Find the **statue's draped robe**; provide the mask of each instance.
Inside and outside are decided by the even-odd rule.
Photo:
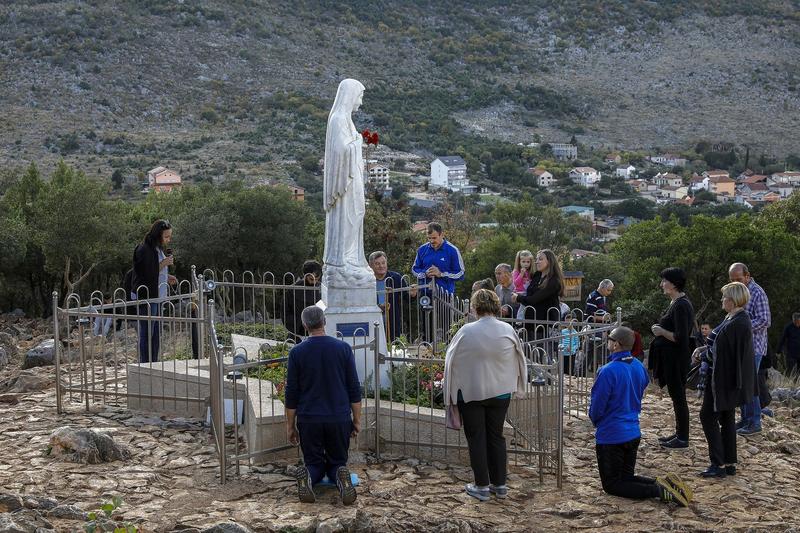
[[[324,167],[323,204],[326,215],[325,244],[323,258],[327,274],[343,281],[351,277],[359,278],[366,274],[365,269],[371,274],[365,257],[363,241],[363,225],[365,210],[365,201],[362,150],[363,138],[356,129],[351,117],[353,109],[363,91],[363,86],[355,80],[344,80],[340,85],[327,125]]]

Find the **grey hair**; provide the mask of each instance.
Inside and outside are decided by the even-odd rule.
[[[316,330],[325,325],[324,311],[315,305],[311,305],[303,309],[301,316],[302,323],[307,330],[310,331]]]
[[[792,319],[795,320],[800,320],[800,312],[796,312],[792,314]]]
[[[502,270],[508,273],[512,273],[512,266],[506,263],[501,263],[496,266],[495,270]]]
[[[375,251],[370,254],[368,258],[368,262],[371,263],[375,260],[381,257],[387,257],[385,252],[378,250],[380,251]]]
[[[739,262],[737,262],[732,264],[729,268],[729,272],[732,272],[740,269],[743,274],[748,274],[750,273],[748,268],[746,264]]]
[[[604,279],[599,283],[598,288],[605,289],[611,289],[614,287],[614,283],[609,279]]]

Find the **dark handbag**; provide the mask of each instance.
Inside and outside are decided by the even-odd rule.
[[[697,364],[691,367],[688,374],[686,383],[686,387],[692,390],[697,390],[704,376],[700,373],[701,363],[697,363]]]
[[[463,424],[462,420],[457,404],[449,404],[446,409],[446,427],[450,429],[459,430],[461,429]]]

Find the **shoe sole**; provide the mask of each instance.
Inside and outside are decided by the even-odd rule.
[[[310,477],[308,471],[305,467],[300,467],[295,474],[298,491],[298,496],[301,502],[306,503],[315,503],[316,499],[311,483]]]
[[[352,483],[350,472],[345,468],[340,468],[337,472],[337,485],[341,495],[343,505],[350,505],[354,503],[357,497],[356,490]]]
[[[693,499],[693,492],[691,488],[685,484],[685,483],[677,474],[669,473],[665,475],[665,480],[671,484],[684,495],[685,499],[690,503]]]
[[[656,483],[663,488],[672,495],[674,501],[680,505],[684,507],[688,507],[689,503],[682,493],[674,487],[666,480],[662,478],[657,478]]]

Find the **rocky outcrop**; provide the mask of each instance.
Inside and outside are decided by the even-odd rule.
[[[23,368],[27,369],[40,366],[47,366],[55,364],[55,354],[56,352],[54,339],[48,339],[41,342],[35,347],[28,351],[23,364]]]
[[[52,434],[49,441],[50,455],[63,457],[67,461],[92,464],[129,459],[130,453],[126,448],[115,443],[112,437],[104,433],[90,429],[79,429],[68,427],[62,427],[55,430]]]

